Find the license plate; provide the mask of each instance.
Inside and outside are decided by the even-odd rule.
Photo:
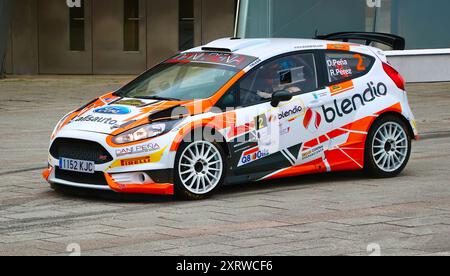
[[[95,172],[95,163],[90,161],[79,160],[64,158],[60,158],[59,163],[59,167],[62,171],[63,170],[86,173],[94,174]]]

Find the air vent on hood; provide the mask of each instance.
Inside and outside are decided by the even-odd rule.
[[[189,110],[185,107],[180,106],[176,106],[171,108],[154,113],[148,116],[150,122],[155,121],[166,119],[177,119],[185,117],[189,115],[190,114]]]

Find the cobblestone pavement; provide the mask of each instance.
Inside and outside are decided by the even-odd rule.
[[[399,178],[385,180],[366,179],[361,173],[343,173],[300,177],[225,188],[211,199],[195,202],[184,202],[165,197],[119,196],[111,193],[83,194],[79,191],[62,193],[51,190],[40,176],[40,168],[45,166],[48,138],[53,127],[61,116],[93,98],[125,83],[130,77],[54,77],[14,78],[0,81],[0,128],[2,137],[0,147],[0,255],[68,255],[67,248],[70,244],[80,244],[82,255],[369,255],[368,247],[379,247],[382,255],[450,255],[450,183],[449,179],[450,137],[450,84],[415,84],[409,86],[410,99],[424,139],[415,143],[411,163]]]

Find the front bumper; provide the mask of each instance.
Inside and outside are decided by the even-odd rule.
[[[49,165],[49,169],[44,170],[43,175],[44,179],[51,184],[58,184],[80,188],[102,190],[109,190],[122,193],[166,195],[174,195],[173,174],[173,166],[176,153],[169,150],[169,142],[173,140],[170,134],[156,138],[150,141],[142,142],[143,147],[150,144],[159,146],[158,148],[147,152],[138,152],[130,151],[130,147],[134,150],[139,144],[133,146],[113,147],[106,142],[108,135],[83,131],[68,130],[62,130],[52,142],[59,138],[66,139],[75,139],[91,143],[95,142],[108,152],[112,159],[109,163],[95,163],[95,175],[82,174],[59,170],[59,156],[54,157],[50,152],[48,161]],[[134,174],[146,174],[148,177],[147,181],[140,181],[135,177],[127,177]],[[69,158],[84,160],[91,160],[78,155],[72,156],[65,156]]]
[[[174,185],[171,183],[157,183],[137,184],[131,183],[121,184],[114,180],[113,176],[107,173],[104,173],[105,180],[107,185],[92,184],[86,183],[81,183],[64,180],[56,178],[55,171],[54,167],[50,167],[42,172],[43,177],[49,184],[56,184],[73,187],[87,189],[104,190],[108,190],[113,191],[119,193],[138,194],[161,195],[174,195]]]

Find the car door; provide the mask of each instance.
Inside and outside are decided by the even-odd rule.
[[[235,86],[234,91],[236,98],[236,103],[239,107],[236,111],[236,136],[232,144],[233,157],[232,166],[237,174],[251,174],[261,172],[269,172],[292,166],[298,163],[301,149],[305,139],[309,139],[314,136],[317,131],[305,133],[304,128],[304,118],[309,109],[316,110],[322,102],[330,99],[328,90],[320,89],[314,52],[302,52],[297,54],[285,55],[268,61],[250,72]],[[282,90],[289,91],[292,95],[292,100],[280,103],[276,106],[272,106],[271,99],[273,93]]]
[[[316,52],[302,52],[290,57],[294,62],[295,66],[290,71],[291,76],[285,76],[287,86],[292,86],[299,87],[301,91],[295,92],[291,101],[280,105],[278,109],[280,152],[293,166],[310,163],[312,161],[322,159],[326,165],[326,158],[325,153],[329,146],[329,142],[320,138],[329,131],[329,126],[324,123],[322,113],[322,106],[327,105],[332,102],[330,90],[324,86],[324,82],[321,63]],[[298,68],[303,68],[301,74],[297,73]]]

